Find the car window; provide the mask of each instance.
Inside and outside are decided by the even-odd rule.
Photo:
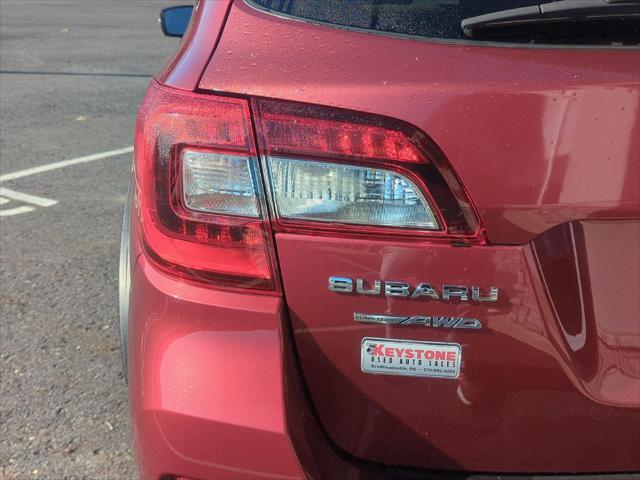
[[[628,10],[634,8],[627,4],[627,15],[610,15],[606,18],[593,15],[586,22],[584,12],[572,12],[572,16],[562,16],[560,21],[548,22],[540,16],[537,22],[514,22],[506,28],[493,29],[474,38],[464,34],[460,23],[465,19],[527,7],[538,9],[538,5],[544,2],[537,0],[326,0],[246,0],[256,6],[278,13],[338,26],[362,28],[382,32],[454,40],[482,40],[524,43],[600,45],[620,44],[625,45],[636,45],[640,37],[639,9],[630,16]],[[622,9],[621,2],[615,2]]]
[[[506,9],[539,4],[535,0],[378,0],[251,0],[256,4],[273,11],[307,19],[343,26],[355,27],[402,34],[453,39],[461,38],[460,24],[462,19]]]

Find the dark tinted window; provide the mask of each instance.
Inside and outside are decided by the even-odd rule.
[[[414,35],[435,38],[461,39],[461,19],[506,9],[539,4],[537,0],[251,0],[256,4],[273,11],[307,19],[344,26],[355,27],[402,34]]]
[[[258,6],[280,13],[315,21],[348,27],[354,27],[392,33],[449,39],[464,39],[461,26],[462,19],[523,7],[529,7],[552,1],[522,0],[247,0]],[[573,20],[545,25],[543,21],[525,29],[517,25],[515,30],[501,29],[476,40],[504,41],[530,43],[580,44],[637,44],[640,34],[640,6],[637,13],[620,18],[586,22]]]

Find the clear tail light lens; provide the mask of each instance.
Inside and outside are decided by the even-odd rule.
[[[187,209],[209,213],[215,213],[260,218],[259,193],[261,189],[255,158],[189,149],[185,148],[181,153],[183,192],[184,203]]]
[[[419,188],[407,177],[399,173],[378,168],[371,168],[327,162],[307,161],[275,157],[269,157],[266,162],[274,207],[277,216],[282,218],[341,223],[432,230],[439,230],[440,227],[432,210]]]

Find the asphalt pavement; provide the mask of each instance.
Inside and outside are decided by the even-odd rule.
[[[122,378],[117,319],[117,273],[120,223],[131,164],[131,153],[112,154],[93,161],[82,161],[86,156],[131,147],[136,111],[152,75],[178,46],[178,40],[163,37],[157,22],[159,9],[183,1],[59,0],[0,0],[0,479],[128,479],[137,477],[130,445],[127,391]],[[80,157],[80,163],[49,169],[34,168]]]

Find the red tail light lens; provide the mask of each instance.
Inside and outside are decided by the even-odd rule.
[[[269,100],[257,100],[261,107],[259,116],[263,127],[263,133],[271,154],[284,154],[294,156],[319,153],[330,158],[363,158],[386,160],[391,159],[401,162],[421,162],[420,152],[401,131],[361,122],[353,122],[354,118],[313,106],[298,108],[293,104]]]
[[[159,267],[181,276],[229,287],[240,287],[268,291],[277,290],[272,239],[264,202],[263,189],[252,131],[248,101],[241,99],[178,92],[152,84],[140,112],[136,134],[136,170],[140,194],[140,221],[143,244],[148,255]]]

